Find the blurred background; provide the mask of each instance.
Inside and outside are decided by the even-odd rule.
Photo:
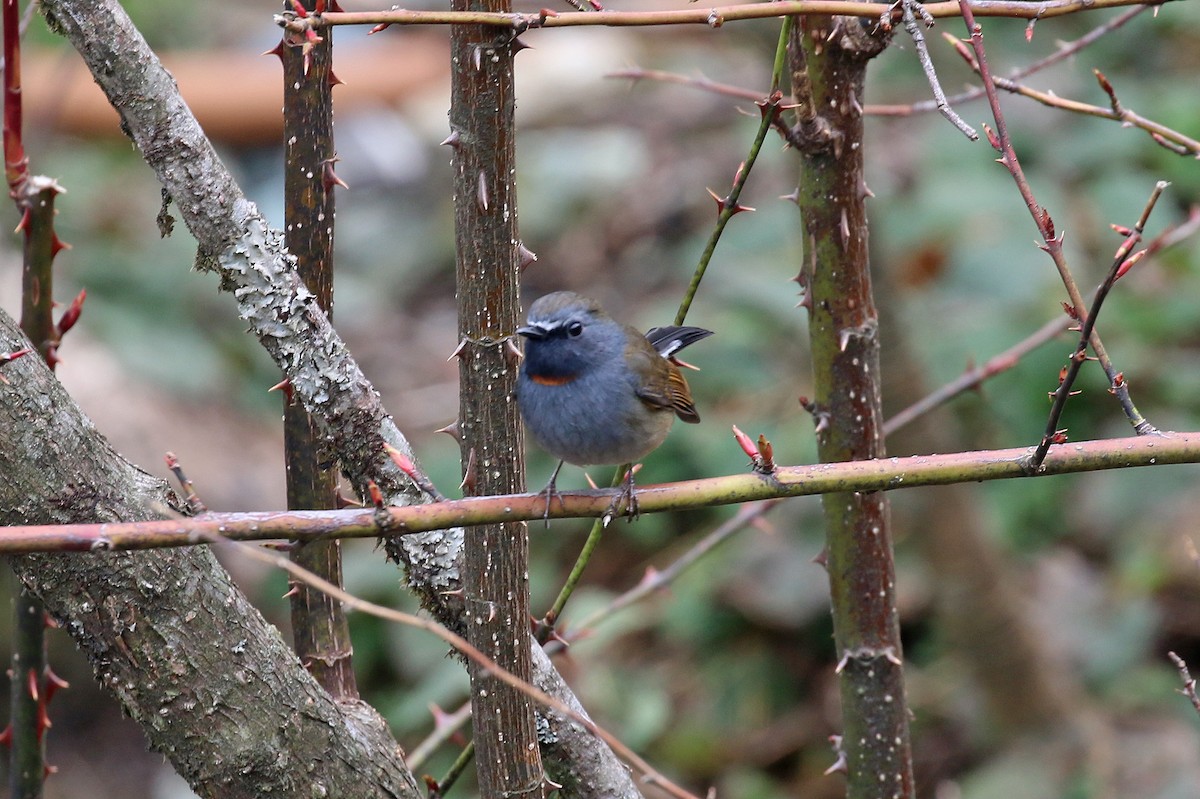
[[[1165,653],[1173,649],[1200,670],[1200,567],[1190,549],[1200,516],[1197,467],[1171,467],[891,493],[919,794],[925,797],[1193,797],[1200,794],[1200,724]],[[733,507],[647,517],[609,531],[564,619],[578,639],[558,663],[598,721],[692,790],[748,799],[842,796],[827,738],[840,730],[825,574],[813,561],[824,540],[818,500],[783,502],[687,571],[669,590],[581,630],[572,626],[674,559],[736,512]],[[283,508],[279,376],[212,277],[190,271],[195,245],[181,223],[170,239],[158,237],[159,188],[72,50],[33,20],[24,63],[27,146],[34,170],[61,181],[59,235],[74,246],[57,258],[57,299],[88,289],[84,316],[62,347],[59,377],[119,452],[167,480],[162,453],[174,451],[212,510]],[[616,317],[645,329],[672,319],[716,216],[707,188],[726,193],[760,118],[753,104],[680,84],[606,77],[626,68],[663,70],[765,92],[779,23],[769,20],[705,28],[530,31],[517,62],[519,201],[522,237],[539,258],[524,274],[523,302],[564,287],[594,296]],[[335,323],[441,491],[453,495],[460,477],[456,442],[436,434],[457,408],[456,336],[450,154],[447,149],[448,51],[445,29],[335,30],[337,172],[352,188],[338,193]],[[1010,178],[985,142],[970,143],[935,113],[867,120],[871,238],[889,415],[1059,316],[1065,295]],[[796,186],[797,158],[771,137],[741,199],[756,209],[729,224],[688,321],[719,332],[687,354],[703,370],[689,377],[704,424],[679,427],[639,474],[644,484],[744,470],[729,426],[769,437],[782,464],[814,460],[813,424],[796,399],[811,392],[804,310],[796,308],[801,220],[785,196]],[[1200,201],[1200,166],[1111,121],[1067,114],[1007,94],[1002,100],[1019,154],[1039,199],[1052,213],[1081,287],[1098,283],[1120,241],[1108,224],[1133,225],[1157,179],[1172,181],[1146,231],[1152,237]],[[247,194],[281,225],[280,73],[273,2],[128,0],[128,11],[163,58]],[[1197,430],[1200,417],[1200,237],[1143,262],[1117,286],[1098,325],[1142,412],[1161,429]],[[1104,71],[1128,109],[1200,138],[1200,6],[1175,2],[1141,15],[1081,54],[1025,82],[1065,97],[1107,106],[1091,69]],[[73,685],[54,699],[47,797],[188,797],[190,793],[96,684],[65,634],[52,636],[52,662]],[[1072,340],[1065,336],[888,441],[890,455],[1036,444]],[[431,704],[452,711],[466,701],[466,677],[433,637],[356,614],[352,619],[359,684],[410,752],[432,728]],[[1003,76],[1122,12],[1116,9],[1039,22],[1027,42],[1025,22],[983,19],[992,70]],[[541,614],[554,598],[589,528],[584,520],[531,527],[533,608]],[[901,33],[871,69],[866,103],[911,104],[931,95],[910,41]],[[1089,365],[1063,420],[1074,440],[1131,434],[1098,368]],[[394,569],[367,540],[346,543],[346,588],[376,602],[413,610]],[[238,561],[228,564],[271,621],[287,628],[284,576]],[[938,32],[962,35],[961,23],[947,19],[927,34],[943,84],[952,95],[972,77]],[[20,239],[0,238],[0,308],[18,313]],[[440,779],[457,750],[447,746],[417,770]],[[528,484],[542,486],[554,463],[532,451]],[[612,0],[622,9],[687,7],[683,1]],[[978,100],[958,109],[976,128],[991,116]],[[581,469],[565,469],[560,488],[585,486]],[[10,613],[0,614],[0,655],[6,659]],[[379,7],[361,0],[340,0],[346,11]]]

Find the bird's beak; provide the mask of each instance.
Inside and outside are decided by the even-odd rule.
[[[516,332],[520,335],[527,338],[535,340],[539,340],[543,339],[547,336],[548,330],[546,326],[535,323],[530,325],[524,326],[517,328]]]

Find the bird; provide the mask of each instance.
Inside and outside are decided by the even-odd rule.
[[[525,339],[524,355],[516,383],[517,407],[535,443],[560,461],[542,492],[547,495],[544,519],[548,517],[558,475],[565,462],[580,466],[636,463],[662,444],[676,418],[691,424],[701,421],[686,381],[675,353],[713,333],[710,329],[685,326],[654,327],[644,335],[635,328],[612,320],[596,301],[573,292],[561,291],[542,296],[530,306],[526,324],[515,331]],[[614,517],[624,507],[631,520],[637,513],[631,468],[626,475],[624,487],[605,518]]]

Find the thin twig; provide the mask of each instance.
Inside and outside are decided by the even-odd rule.
[[[667,587],[681,575],[724,542],[760,518],[779,504],[782,499],[773,499],[741,505],[736,514],[703,537],[665,569],[648,571],[638,584],[615,598],[602,608],[598,609],[571,626],[573,633],[564,637],[569,641],[577,638],[583,633],[597,625],[600,620],[610,618],[621,610]]]
[[[302,33],[304,29],[338,25],[367,25],[371,26],[473,24],[514,30],[519,33],[532,28],[553,28],[587,26],[621,27],[698,24],[716,28],[735,21],[796,16],[846,16],[877,20],[894,8],[892,3],[860,3],[853,0],[785,0],[781,2],[740,4],[691,9],[655,11],[556,12],[544,10],[534,13],[504,13],[404,10],[357,12],[329,12],[300,19],[288,14],[277,14],[274,21],[281,26]],[[1036,3],[1025,0],[977,0],[972,5],[976,16],[1022,19],[1045,19],[1099,9],[1134,6],[1158,6],[1175,0],[1044,0]],[[926,10],[932,18],[957,18],[962,14],[957,0],[925,4]]]
[[[1124,272],[1145,255],[1145,250],[1133,252],[1133,248],[1140,243],[1145,226],[1160,196],[1169,184],[1160,180],[1154,188],[1137,222],[1117,251],[1106,278],[1097,289],[1092,305],[1085,319],[1081,319],[1080,339],[1058,388],[1053,395],[1053,402],[1043,437],[1030,460],[1030,470],[1037,471],[1052,444],[1065,442],[1065,431],[1057,428],[1067,400],[1072,394],[1072,387],[1086,358],[1089,340],[1101,307],[1116,281]],[[1125,381],[1119,374],[1112,387],[1114,391],[1121,387]]]
[[[1055,318],[1021,341],[981,365],[968,368],[957,378],[944,385],[917,402],[888,419],[883,426],[885,436],[890,435],[962,393],[980,386],[984,381],[1017,365],[1021,358],[1065,331],[1070,321],[1062,318]]]
[[[766,138],[781,109],[782,95],[779,88],[786,60],[787,46],[792,26],[792,18],[784,19],[779,35],[773,67],[771,85],[768,96],[758,101],[762,119],[746,158],[737,172],[730,192],[723,198],[713,195],[717,202],[719,211],[717,221],[704,249],[675,317],[674,324],[682,326],[726,225],[735,214],[750,209],[740,204],[739,199]]]
[[[1012,72],[1007,76],[1008,80],[1016,81],[1038,72],[1075,55],[1107,34],[1121,27],[1137,16],[1148,10],[1151,6],[1138,6],[1125,11],[1093,29],[1077,39],[1063,43],[1052,53]],[[873,104],[864,106],[864,113],[869,115],[892,116],[906,116],[937,111],[938,107],[936,100],[926,100],[910,104],[896,105],[883,105]],[[948,98],[949,104],[956,105],[984,97],[987,91],[982,85],[959,93]]]
[[[566,704],[518,678],[489,659],[465,639],[434,621],[385,607],[357,597],[280,555],[263,549],[227,539],[218,534],[206,534],[205,539],[210,543],[232,547],[253,559],[278,567],[295,579],[343,603],[347,610],[358,610],[376,617],[430,632],[476,663],[491,676],[520,691],[543,706],[563,715],[605,741],[616,753],[644,775],[644,779],[680,799],[699,799],[674,783],[651,766],[614,736],[585,716],[575,711]]]
[[[898,0],[903,12],[904,27],[913,40],[918,58],[934,95],[934,101],[938,111],[971,141],[979,140],[978,133],[954,111],[946,97],[935,70],[921,26],[917,23],[914,6],[921,11],[927,27],[933,27],[933,17],[926,17],[924,8],[914,0]]]
[[[457,733],[471,716],[471,705],[469,699],[450,715],[436,709],[437,716],[434,730],[405,756],[405,761],[412,772],[417,772],[428,758],[444,743]]]
[[[1045,106],[1079,114],[1118,121],[1125,127],[1139,128],[1149,134],[1156,143],[1177,154],[1200,157],[1200,141],[1130,110],[1121,105],[1112,86],[1099,70],[1093,70],[1102,88],[1110,98],[1110,108],[1068,99],[1055,94],[1034,89],[1009,78],[993,77],[996,87],[1035,101]],[[947,40],[957,47],[959,41],[947,35]],[[978,63],[973,60],[968,62],[978,71]]]
[[[964,47],[958,50],[981,77],[996,126],[995,133],[985,126],[989,141],[1001,155],[1000,161],[1010,172],[1044,242],[1041,248],[1052,258],[1072,305],[1082,322],[1086,304],[1068,265],[1062,244],[1063,236],[1056,230],[1049,212],[1038,203],[1016,155],[999,101],[997,86],[989,68],[984,47],[981,27],[975,20],[971,3],[966,0],[958,0],[970,37],[972,52]],[[1109,357],[1097,330],[1092,328],[1090,343],[1128,420],[1139,435],[1147,434],[1156,430],[1141,414],[1133,402],[1125,383]]]
[[[1196,681],[1190,674],[1189,670],[1185,661],[1174,652],[1170,651],[1168,655],[1176,667],[1184,684],[1184,688],[1180,689],[1180,693],[1187,697],[1191,702],[1198,713],[1200,713],[1200,696],[1197,695],[1196,686]]]

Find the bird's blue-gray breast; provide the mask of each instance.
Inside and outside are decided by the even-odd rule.
[[[661,444],[671,425],[673,414],[668,410],[648,408],[637,395],[638,379],[626,366],[625,349],[629,331],[609,318],[593,319],[578,336],[561,334],[567,328],[544,322],[545,329],[554,331],[541,338],[528,337],[517,387],[518,407],[532,436],[540,447],[558,458],[577,465],[614,464],[637,461]],[[530,327],[536,327],[541,320],[530,319]]]

